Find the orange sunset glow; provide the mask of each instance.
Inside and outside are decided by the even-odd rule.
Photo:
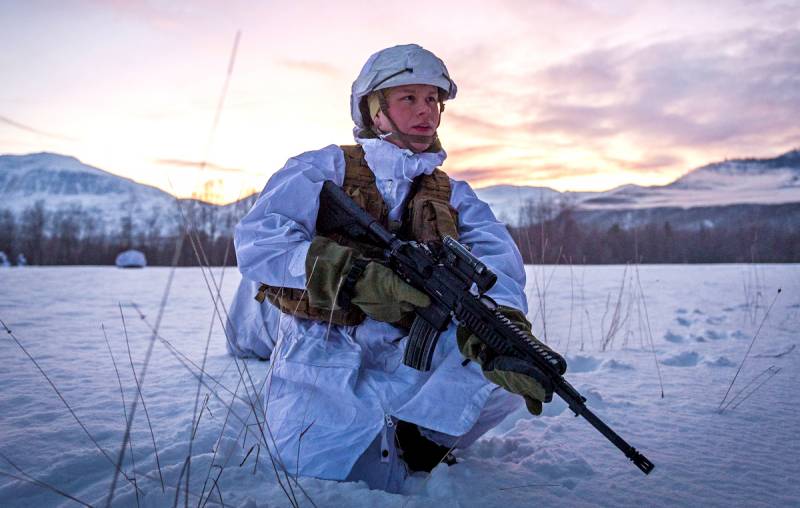
[[[458,97],[447,104],[439,133],[448,156],[444,169],[453,177],[468,180],[475,188],[498,184],[548,186],[561,191],[606,190],[623,184],[664,185],[696,166],[728,158],[773,156],[800,145],[800,8],[796,2],[709,2],[557,1],[437,2],[428,6],[362,2],[152,2],[148,1],[3,2],[0,26],[8,50],[0,53],[0,154],[18,154],[49,151],[77,157],[85,163],[177,194],[225,204],[256,191],[293,155],[328,145],[352,143],[349,95],[351,83],[370,54],[387,46],[415,42],[443,58],[459,88]]]

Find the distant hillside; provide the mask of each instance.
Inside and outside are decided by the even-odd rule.
[[[729,160],[697,168],[668,185],[647,187],[628,185],[604,192],[566,193],[543,187],[495,186],[476,190],[477,195],[491,205],[496,215],[521,233],[542,223],[550,236],[526,234],[521,249],[529,261],[540,260],[542,248],[554,250],[551,256],[572,255],[601,262],[623,262],[632,258],[630,246],[600,255],[597,246],[625,241],[640,248],[639,232],[648,231],[653,243],[661,233],[686,231],[680,241],[699,245],[695,233],[709,244],[701,257],[686,252],[674,258],[679,261],[752,260],[752,243],[771,237],[773,260],[800,259],[800,244],[797,255],[793,254],[795,231],[800,231],[800,151],[795,150],[774,158]],[[73,157],[50,153],[0,156],[0,249],[12,257],[22,252],[32,264],[90,263],[110,264],[118,251],[131,246],[146,251],[150,264],[168,264],[185,214],[201,237],[199,247],[186,243],[180,264],[197,264],[195,248],[202,249],[214,263],[233,262],[231,241],[234,225],[253,203],[256,195],[224,207],[193,200],[178,199],[160,190],[85,164]],[[738,246],[722,256],[721,243]],[[661,259],[658,248],[649,254],[651,260]],[[740,259],[737,249],[751,253]],[[544,238],[545,245],[533,245]]]
[[[131,228],[135,231],[145,231],[164,236],[174,234],[181,223],[181,206],[184,213],[194,212],[198,218],[196,227],[206,231],[219,230],[219,226],[200,219],[213,217],[226,223],[237,221],[244,205],[236,203],[222,207],[194,200],[178,199],[160,189],[125,178],[85,164],[73,157],[45,152],[27,155],[0,155],[0,210],[8,210],[17,217],[40,201],[48,213],[60,215],[80,215],[91,222],[94,228],[108,234],[115,234]]]
[[[535,222],[543,215],[542,208],[548,209],[544,215],[551,217],[567,205],[575,211],[575,216],[583,223],[601,225],[617,224],[626,227],[669,221],[677,228],[695,227],[700,223],[710,226],[733,222],[752,211],[762,218],[785,213],[794,208],[781,206],[800,202],[800,150],[794,150],[775,158],[731,160],[707,165],[693,170],[668,185],[652,186],[625,185],[608,191],[595,193],[561,193],[549,188],[502,186],[489,187],[476,190],[477,195],[489,203],[497,215],[516,225]],[[789,217],[776,222],[800,227],[800,218],[792,212]]]
[[[212,264],[232,263],[235,258],[231,244],[233,226],[251,205],[253,197],[222,207],[195,200],[179,199],[157,188],[139,183],[82,163],[77,158],[51,153],[39,153],[27,155],[0,155],[0,250],[12,255],[23,254],[31,264],[112,264],[117,253],[132,246],[147,253],[149,264],[171,264],[176,240],[186,220],[194,231],[198,231],[200,243],[186,242],[178,262],[183,265],[197,264],[197,256],[208,258]]]

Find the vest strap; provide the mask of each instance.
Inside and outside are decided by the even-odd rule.
[[[341,308],[348,309],[350,306],[351,300],[354,293],[355,285],[362,275],[370,260],[363,258],[356,258],[353,262],[352,266],[348,272],[339,290],[337,301],[337,303]]]

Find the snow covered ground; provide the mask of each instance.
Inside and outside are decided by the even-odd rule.
[[[404,496],[369,490],[362,484],[281,477],[280,486],[265,448],[257,448],[258,431],[243,399],[265,380],[269,362],[234,362],[226,353],[218,322],[212,328],[213,304],[201,269],[177,269],[159,333],[180,357],[180,362],[163,342],[155,342],[142,389],[159,454],[156,461],[145,412],[139,404],[132,433],[135,467],[127,456],[122,468],[140,486],[140,506],[173,506],[186,455],[191,453],[189,504],[257,507],[291,506],[284,488],[303,506],[490,507],[537,506],[800,506],[800,394],[800,268],[796,265],[528,267],[529,314],[539,335],[569,358],[568,380],[589,399],[590,408],[657,465],[653,473],[646,477],[584,420],[573,417],[563,402],[555,399],[537,419],[520,410],[469,449],[458,451],[459,463],[407,481]],[[108,459],[93,443],[25,352],[4,332],[0,348],[0,506],[73,506],[74,502],[32,482],[36,479],[91,505],[105,505],[126,423],[120,389],[101,325],[105,328],[129,409],[136,394],[118,303],[123,310],[135,370],[140,373],[170,270],[163,267],[129,271],[110,267],[0,268],[0,318],[51,379]],[[137,499],[131,482],[120,476],[113,505],[137,506]],[[239,279],[236,270],[213,271],[228,304]],[[721,412],[717,410],[762,320],[762,328]],[[207,377],[198,394],[197,374],[208,342]],[[201,415],[190,449],[194,412]],[[240,397],[227,412],[233,393]]]

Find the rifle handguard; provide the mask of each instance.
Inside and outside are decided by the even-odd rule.
[[[521,312],[513,308],[500,306],[496,311],[496,314],[509,325],[518,329],[517,333],[528,342],[532,349],[536,351],[543,358],[561,375],[564,375],[567,369],[567,365],[566,361],[562,356],[551,349],[545,344],[538,340],[532,333],[532,326],[522,314]],[[521,321],[513,318],[516,318],[521,315]],[[513,317],[509,318],[509,313]],[[522,326],[523,321],[526,326]],[[509,308],[512,312],[508,312]]]

